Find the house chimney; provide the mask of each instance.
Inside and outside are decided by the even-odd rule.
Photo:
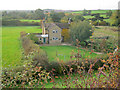
[[[45,35],[45,20],[43,18],[42,23],[42,34]]]

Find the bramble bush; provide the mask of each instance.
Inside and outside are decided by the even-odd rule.
[[[95,51],[100,52],[109,53],[110,52],[114,52],[115,49],[117,45],[117,41],[115,39],[111,38],[109,40],[105,39],[94,39],[92,43],[92,47]]]
[[[2,73],[2,87],[5,88],[19,88],[17,87],[22,88],[30,87],[34,88],[32,87],[37,87],[42,84],[43,81],[47,82],[47,80],[51,78],[48,71],[47,73],[46,70],[42,70],[42,67],[37,67],[36,65],[36,67],[32,65],[32,61],[30,57],[29,57],[27,61],[25,61],[23,66],[21,66],[22,68],[22,70],[15,72],[15,71],[14,69],[8,70],[9,69],[4,69]]]

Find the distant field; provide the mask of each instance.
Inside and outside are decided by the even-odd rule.
[[[104,19],[104,21],[108,22],[109,24],[111,20],[109,19]]]
[[[110,10],[92,10],[91,14],[92,12],[92,14],[97,13],[105,13]]]
[[[82,16],[87,19],[92,18],[94,18],[94,16],[89,15],[85,16]],[[104,13],[104,15],[99,15],[102,17],[106,18],[107,17]]]
[[[2,65],[3,67],[7,67],[9,65],[15,66],[16,64],[20,64],[22,53],[21,54],[21,49],[22,47],[21,48],[20,36],[20,32],[22,31],[26,31],[28,34],[28,32],[30,33],[34,32],[34,33],[36,32],[37,33],[41,32],[41,30],[39,26],[18,26],[14,27],[2,27]]]
[[[113,29],[116,29],[117,31],[118,27],[108,26],[97,26],[97,27],[94,31],[94,35],[92,35],[96,37],[101,36],[101,37],[104,36],[110,36],[118,40],[118,32],[114,32]]]
[[[92,15],[93,14],[98,13],[105,13],[110,10],[91,10]],[[82,13],[84,11],[77,11],[75,12],[71,12],[74,13]],[[112,10],[113,13],[115,10]]]
[[[34,20],[24,19],[20,19],[20,21],[25,22],[40,22],[40,20]]]
[[[57,60],[57,58],[61,59],[59,60],[68,61],[70,60],[70,58],[72,51],[77,52],[77,48],[72,46],[40,46],[40,48],[46,51],[49,59],[51,61]],[[82,56],[82,58],[88,58],[86,57],[92,58],[97,57],[95,56],[99,56],[98,55],[94,53],[90,54],[89,52],[91,51],[87,51],[83,49],[80,49],[80,52]]]

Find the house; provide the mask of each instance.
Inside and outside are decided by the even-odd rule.
[[[41,43],[46,44],[62,44],[60,43],[64,41],[64,39],[65,35],[62,35],[62,31],[67,30],[69,30],[69,24],[67,23],[45,23],[45,20],[43,20],[42,23],[42,34],[38,34],[36,35]]]

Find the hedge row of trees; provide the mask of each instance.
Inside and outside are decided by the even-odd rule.
[[[18,20],[3,20],[2,23],[3,26],[40,26],[40,23],[38,22],[22,22]]]
[[[37,20],[45,18],[46,15],[45,15],[43,10],[39,9],[34,10],[36,11],[3,11],[2,14],[2,18],[3,20],[6,19],[4,20],[8,19],[6,20],[11,19],[32,19]]]

